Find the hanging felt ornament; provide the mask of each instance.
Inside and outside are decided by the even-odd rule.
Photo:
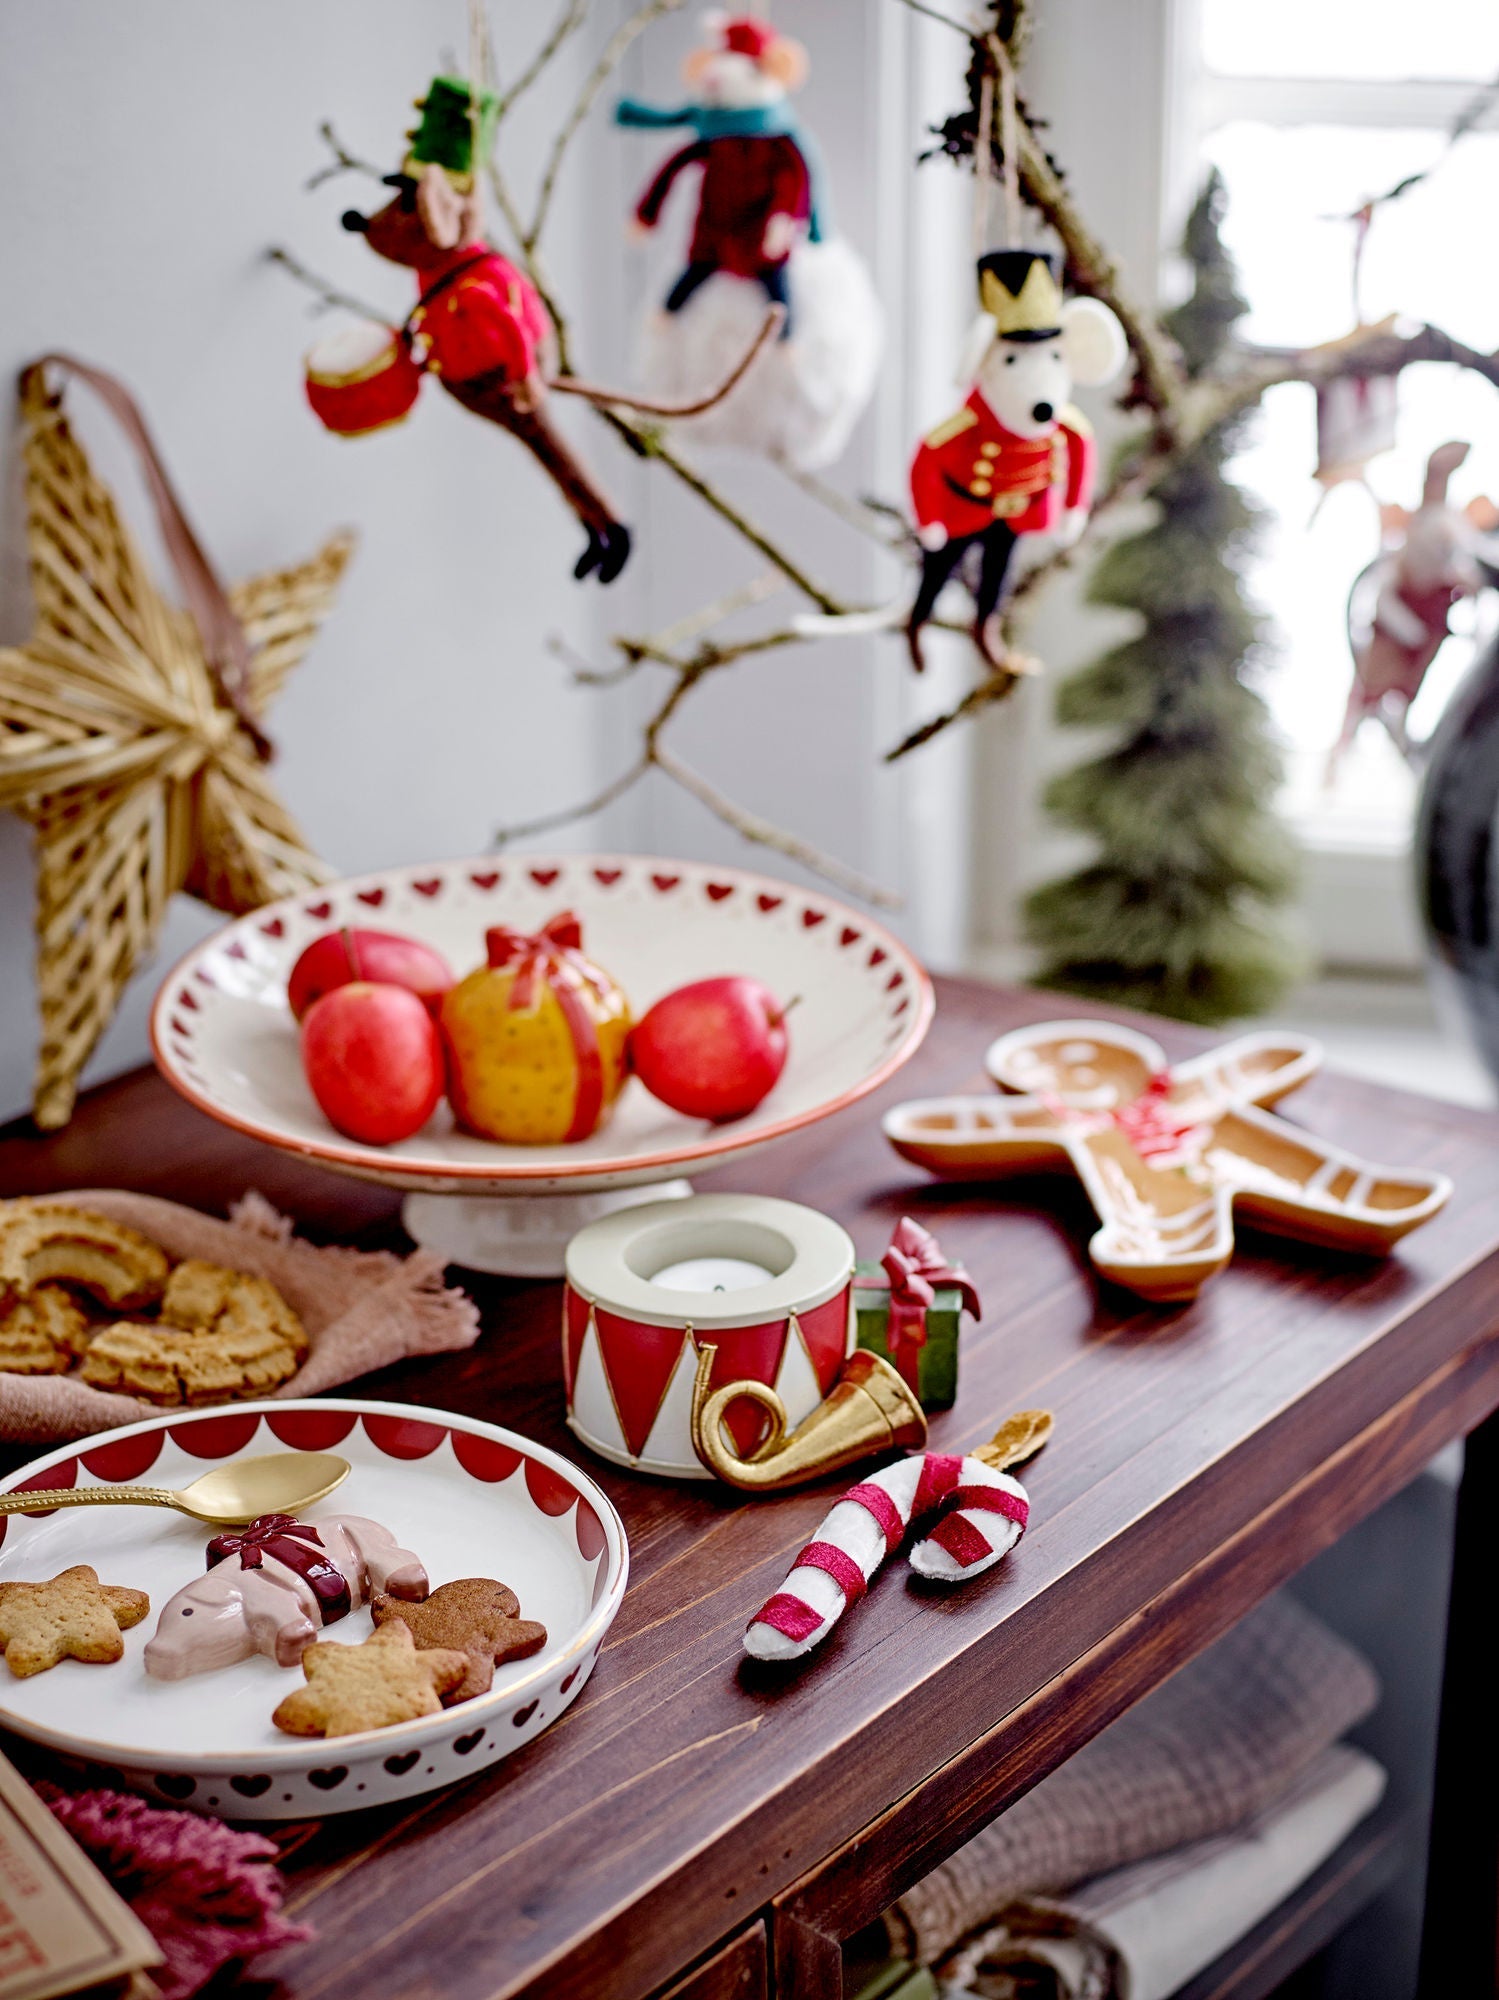
[[[400,419],[415,401],[422,371],[433,374],[464,407],[512,432],[543,466],[586,531],[587,541],[574,573],[610,582],[629,557],[630,531],[547,416],[541,355],[552,333],[542,299],[523,273],[484,241],[476,159],[488,153],[498,112],[498,100],[458,79],[439,76],[420,105],[421,117],[400,170],[386,179],[395,196],[374,215],[346,211],[343,226],[363,234],[376,255],[416,271],[420,296],[403,327],[340,335],[314,349],[307,362],[309,401],[328,428],[351,436]]]
[[[696,214],[685,262],[644,328],[642,372],[652,393],[680,398],[701,396],[745,350],[768,300],[786,310],[779,342],[768,346],[732,392],[686,422],[697,441],[749,450],[808,470],[836,459],[872,392],[882,341],[882,319],[867,268],[852,247],[833,233],[818,152],[789,105],[808,72],[804,48],[758,17],[707,15],[709,41],[683,64],[691,100],[668,110],[625,98],[615,109],[617,124],[646,129],[688,128],[693,138],[663,163],[636,206],[633,220],[643,235],[655,230],[677,178],[689,169],[699,173]]]
[[[1119,374],[1127,353],[1123,331],[1111,310],[1093,298],[1062,299],[1056,259],[1040,251],[1013,249],[982,256],[976,267],[981,310],[965,345],[958,381],[970,391],[961,407],[922,439],[911,465],[911,495],[922,554],[919,586],[905,625],[911,660],[918,672],[924,667],[921,636],[945,584],[972,550],[980,559],[972,628],[976,645],[992,667],[1007,664],[996,615],[1016,541],[1023,534],[1053,533],[1069,544],[1081,535],[1091,503],[1097,455],[1091,427],[1070,400],[1074,385],[1103,385]]]
[[[1440,445],[1428,458],[1421,502],[1414,513],[1396,505],[1380,508],[1385,551],[1356,578],[1349,597],[1349,637],[1354,669],[1341,733],[1329,757],[1327,776],[1331,783],[1344,753],[1365,719],[1378,719],[1407,760],[1418,756],[1406,728],[1406,716],[1449,632],[1451,612],[1458,603],[1494,582],[1499,553],[1494,534],[1499,514],[1490,500],[1478,496],[1460,509],[1447,500],[1448,482],[1470,453],[1467,443],[1455,441]]]
[[[546,403],[548,388],[665,417],[690,413],[728,392],[781,324],[779,310],[764,317],[733,369],[706,397],[684,405],[649,401],[568,378],[547,380],[553,330],[544,303],[530,279],[483,238],[479,181],[474,167],[492,145],[499,100],[456,78],[438,77],[420,104],[421,116],[400,171],[384,178],[396,191],[391,202],[371,216],[351,209],[343,215],[344,228],[361,233],[378,256],[416,271],[419,300],[400,329],[363,323],[320,342],[307,357],[307,395],[322,423],[341,435],[360,435],[401,420],[416,402],[423,374],[433,374],[458,402],[516,436],[545,469],[584,528],[588,539],[573,574],[609,583],[623,570],[632,537],[595,481],[551,422]]]
[[[925,1452],[900,1459],[850,1488],[822,1520],[812,1541],[801,1550],[780,1589],[759,1609],[745,1632],[744,1649],[756,1659],[784,1662],[803,1656],[824,1640],[849,1606],[862,1596],[887,1555],[895,1552],[913,1529],[919,1533],[907,1560],[919,1577],[941,1583],[963,1583],[993,1567],[1017,1544],[1029,1523],[1030,1503],[1024,1487],[1005,1469],[1033,1457],[1049,1438],[1054,1422],[1049,1412],[1030,1409],[1006,1420],[989,1443],[966,1455]]]

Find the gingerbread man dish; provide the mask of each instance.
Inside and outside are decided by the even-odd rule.
[[[1288,1033],[1253,1033],[1184,1063],[1170,1066],[1158,1044],[1138,1031],[1102,1019],[1040,1023],[1001,1037],[987,1050],[986,1068],[1007,1096],[928,1099],[899,1105],[883,1119],[884,1134],[898,1153],[944,1179],[984,1180],[1049,1170],[1077,1174],[1101,1223],[1088,1248],[1099,1274],[1156,1304],[1189,1302],[1232,1258],[1236,1209],[1263,1230],[1340,1250],[1379,1256],[1443,1207],[1452,1190],[1445,1176],[1372,1164],[1271,1114],[1267,1109],[1315,1073],[1322,1057],[1315,1041]]]

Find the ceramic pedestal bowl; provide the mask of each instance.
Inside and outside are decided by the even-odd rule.
[[[163,1076],[197,1107],[237,1130],[340,1171],[407,1190],[403,1220],[415,1240],[470,1268],[533,1276],[561,1274],[566,1243],[578,1228],[613,1206],[688,1190],[680,1175],[735,1161],[858,1100],[888,1079],[920,1045],[934,1009],[930,982],[913,956],[887,929],[829,897],[746,871],[628,855],[488,857],[385,871],[272,904],[232,924],[187,955],[166,978],[152,1010],[152,1047]],[[620,980],[638,1016],[661,995],[689,981],[727,973],[755,976],[786,1002],[797,996],[787,1066],[771,1094],[748,1116],[719,1126],[677,1115],[631,1080],[606,1127],[584,1142],[544,1147],[500,1146],[456,1129],[445,1105],[419,1134],[394,1146],[369,1146],[343,1137],[322,1117],[302,1074],[296,1028],[286,1004],[286,977],[305,946],[328,929],[356,925],[409,934],[441,950],[460,977],[484,959],[484,930],[500,922],[529,933],[569,907],[581,917],[586,953]]]

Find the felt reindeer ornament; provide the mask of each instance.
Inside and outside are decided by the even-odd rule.
[[[1003,667],[1005,655],[996,615],[1017,536],[1053,532],[1070,544],[1083,532],[1092,498],[1097,453],[1088,420],[1069,401],[1074,385],[1102,386],[1119,374],[1127,353],[1123,331],[1110,309],[1092,298],[1062,299],[1055,258],[1035,250],[1005,249],[979,258],[977,272],[981,310],[964,345],[958,380],[969,392],[961,408],[931,431],[918,447],[911,469],[911,494],[922,553],[920,583],[905,626],[912,662],[918,673],[924,666],[921,637],[944,586],[972,549],[979,557],[973,627],[975,642],[989,665]]]
[[[475,153],[488,153],[498,102],[483,92],[476,107],[467,82],[439,76],[420,105],[421,118],[400,171],[385,178],[396,194],[373,216],[350,210],[342,217],[345,228],[362,233],[377,255],[415,271],[421,296],[402,329],[360,326],[319,345],[308,358],[308,398],[323,423],[340,434],[356,435],[404,418],[416,399],[422,373],[434,374],[460,404],[512,433],[540,462],[584,528],[588,540],[573,573],[608,583],[618,576],[630,553],[630,533],[596,483],[549,420],[543,364],[551,338],[551,325],[540,296],[525,275],[484,240]]]
[[[831,228],[818,153],[789,104],[808,73],[805,49],[760,17],[706,15],[708,41],[686,58],[682,74],[692,97],[679,108],[659,108],[626,98],[615,107],[617,124],[652,130],[687,127],[693,138],[661,165],[634,209],[634,226],[643,236],[656,229],[673,186],[688,169],[698,173],[697,206],[686,261],[646,324],[642,370],[651,391],[682,398],[702,393],[747,346],[766,299],[785,309],[780,341],[765,351],[735,391],[690,422],[696,440],[750,450],[809,469],[835,459],[872,391],[882,340],[881,314],[865,264]]]
[[[1349,631],[1354,669],[1343,726],[1328,763],[1329,783],[1364,719],[1377,718],[1408,760],[1415,754],[1406,727],[1407,712],[1448,634],[1452,607],[1493,580],[1490,566],[1499,556],[1491,544],[1499,515],[1492,502],[1480,496],[1459,510],[1446,498],[1449,479],[1468,457],[1469,445],[1455,440],[1437,447],[1428,460],[1420,506],[1412,513],[1398,506],[1381,507],[1381,524],[1390,546],[1356,580],[1349,599]],[[1360,619],[1358,607],[1372,603],[1372,613]]]

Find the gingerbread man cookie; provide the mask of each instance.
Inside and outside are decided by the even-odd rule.
[[[468,1668],[461,1682],[442,1697],[447,1707],[489,1691],[496,1666],[536,1653],[547,1641],[545,1625],[519,1618],[519,1600],[508,1587],[492,1579],[470,1578],[443,1584],[422,1603],[415,1604],[379,1593],[371,1601],[371,1614],[378,1629],[396,1621],[408,1626],[420,1648],[456,1649],[467,1656]]]
[[[289,1734],[329,1737],[391,1726],[441,1711],[441,1696],[457,1686],[469,1668],[469,1656],[457,1650],[419,1651],[409,1627],[394,1621],[376,1630],[358,1646],[321,1641],[308,1647],[300,1660],[308,1684],[284,1698],[272,1715],[273,1724]]]
[[[11,1581],[0,1584],[0,1647],[13,1674],[22,1677],[49,1669],[66,1657],[94,1664],[119,1661],[125,1651],[120,1631],[138,1624],[151,1609],[147,1593],[130,1588],[101,1584],[93,1567],[79,1564],[44,1582]]]

